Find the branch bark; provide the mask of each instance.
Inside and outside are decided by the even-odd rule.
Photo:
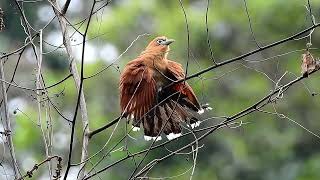
[[[67,28],[67,22],[65,18],[56,8],[60,9],[58,4],[55,0],[51,0],[52,5],[54,6],[53,9],[58,19],[62,33],[63,37],[63,43],[66,49],[70,65],[70,69],[69,67],[70,72],[73,76],[74,81],[78,92],[80,92],[80,103],[79,101],[81,111],[82,121],[83,130],[84,134],[82,142],[82,146],[81,161],[84,161],[88,156],[88,148],[89,140],[88,133],[90,132],[89,127],[89,122],[87,110],[86,106],[86,102],[84,94],[83,89],[84,88],[80,87],[81,83],[81,79],[77,69],[75,59],[73,55],[69,33],[68,29]],[[83,163],[80,168],[80,171],[79,178],[83,177],[86,163]]]
[[[48,96],[48,95],[47,91],[45,91],[37,90],[36,95],[37,93],[37,98],[38,118],[38,124],[40,127],[42,135],[44,146],[45,146],[46,158],[50,158],[52,149],[50,138],[51,133],[50,129],[48,132],[48,128],[45,130],[43,126],[42,109],[43,103],[42,105],[42,95]],[[45,87],[44,82],[42,78],[42,66],[43,46],[43,33],[42,29],[40,29],[39,34],[40,41],[39,46],[39,53],[35,55],[38,57],[37,65],[36,84],[37,89],[41,89]],[[50,180],[52,179],[52,168],[51,163],[52,162],[48,161],[48,168]],[[51,122],[50,124],[48,120],[47,123],[47,127],[52,127],[51,126]],[[44,107],[48,108],[47,102],[43,102],[44,103]]]
[[[96,134],[101,132],[117,123],[120,119],[121,121],[121,116],[118,117],[112,121],[107,123],[107,124],[95,130],[90,132],[88,135],[88,136],[90,139]]]
[[[10,154],[12,161],[15,178],[17,179],[19,175],[20,174],[19,169],[15,155],[15,154],[12,137],[11,135],[12,131],[11,126],[11,121],[9,116],[8,105],[8,101],[7,97],[6,86],[4,82],[2,80],[1,83],[1,87],[3,100],[4,110],[4,134],[6,138],[5,141],[9,149]],[[4,62],[3,64],[4,59],[3,59],[1,60],[0,61],[0,73],[1,79],[5,79],[4,72]]]

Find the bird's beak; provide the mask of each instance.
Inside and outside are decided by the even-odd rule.
[[[162,43],[165,45],[169,45],[175,41],[174,39],[168,39],[164,42]]]

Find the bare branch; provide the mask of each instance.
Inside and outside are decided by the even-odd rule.
[[[197,141],[200,141],[215,131],[224,127],[227,127],[228,125],[236,120],[255,112],[260,108],[265,106],[271,102],[270,100],[273,96],[284,92],[294,85],[306,78],[305,76],[300,76],[286,84],[277,88],[277,89],[271,92],[252,105],[237,113],[229,117],[226,117],[224,121],[216,125],[203,128],[202,129],[194,130],[195,133],[199,132],[206,131],[202,136],[198,137]],[[84,178],[85,179],[89,179],[107,170],[115,165],[120,163],[128,159],[133,157],[161,147],[169,143],[178,140],[176,139],[172,140],[170,140],[150,148],[132,154],[120,159],[113,163]],[[155,159],[155,163],[158,163],[176,154],[177,153],[182,151],[192,146],[196,143],[196,139],[188,144],[169,154],[159,159]],[[136,173],[134,177],[138,177],[142,174],[146,172],[148,168],[143,171],[140,171],[137,175]],[[309,74],[309,75],[313,74],[318,71],[320,69],[316,69]],[[191,134],[190,132],[182,135],[181,137],[187,136],[187,135]]]
[[[67,0],[61,12],[63,16],[65,14],[66,14],[68,8],[70,4],[71,0]]]
[[[74,80],[78,91],[78,95],[77,102],[73,119],[72,124],[69,151],[67,167],[64,177],[66,180],[71,165],[71,161],[73,146],[74,135],[75,129],[76,119],[79,105],[80,105],[82,118],[82,123],[84,134],[83,139],[82,152],[81,159],[83,160],[87,159],[88,153],[88,144],[89,139],[88,135],[89,131],[89,123],[84,94],[83,90],[84,70],[84,56],[86,40],[86,37],[93,11],[96,1],[93,2],[88,21],[83,37],[81,67],[81,71],[79,76],[75,61],[72,53],[71,44],[67,27],[67,22],[63,15],[57,9],[59,7],[56,1],[52,0],[53,8],[56,15],[59,21],[64,41],[63,41],[66,48],[69,59],[70,65],[70,70],[73,75]],[[85,168],[81,166],[79,178],[81,179],[84,174]],[[85,166],[85,162],[82,166]]]
[[[275,42],[265,46],[263,46],[257,49],[244,54],[237,57],[232,58],[221,62],[216,65],[211,66],[203,70],[189,76],[185,78],[174,82],[166,86],[165,88],[167,88],[175,84],[200,76],[200,75],[208,72],[221,66],[232,63],[236,61],[242,60],[244,58],[252,55],[262,51],[270,48],[284,43],[295,39],[297,37],[307,32],[311,31],[320,26],[320,23],[318,23],[308,28],[293,35],[281,40]]]
[[[59,156],[53,156],[46,158],[46,159],[39,163],[34,165],[33,168],[24,175],[22,177],[18,178],[18,180],[22,180],[28,177],[28,178],[32,178],[33,175],[35,171],[39,169],[39,167],[43,165],[44,163],[49,162],[53,159],[56,158],[58,163],[57,164],[56,175],[54,177],[55,180],[58,180],[60,177],[61,167],[62,169],[61,164],[62,158]]]
[[[15,156],[15,152],[12,138],[12,134],[11,121],[9,115],[8,107],[8,103],[6,89],[5,83],[2,80],[1,82],[1,87],[3,100],[4,110],[4,131],[6,139],[5,142],[6,143],[10,153],[13,168],[14,170],[16,180],[17,179],[20,173],[16,157]],[[4,79],[4,68],[3,61],[5,60],[0,60],[0,73],[1,79]]]

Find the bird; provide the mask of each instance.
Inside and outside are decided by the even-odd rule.
[[[176,41],[173,39],[169,39],[165,36],[159,36],[151,41],[138,57],[128,62],[121,73],[119,85],[121,113],[122,117],[132,120],[132,131],[139,131],[142,125],[144,132],[144,138],[146,141],[153,140],[161,140],[162,138],[160,133],[164,133],[169,140],[175,139],[182,135],[182,127],[184,122],[189,127],[194,128],[200,125],[199,114],[203,113],[205,108],[208,110],[213,109],[207,105],[201,106],[191,86],[185,81],[178,83],[173,82],[184,79],[185,75],[182,65],[172,60],[167,59],[170,49],[169,45]]]

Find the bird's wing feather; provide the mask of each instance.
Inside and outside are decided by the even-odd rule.
[[[135,126],[139,126],[141,117],[142,117],[151,109],[155,102],[156,87],[156,83],[153,78],[152,71],[144,64],[142,59],[137,59],[129,62],[126,66],[120,78],[120,101],[121,111],[124,116],[129,116],[129,115],[133,116],[136,122]]]
[[[180,92],[186,96],[187,96],[188,100],[189,100],[199,109],[201,109],[200,103],[199,103],[193,90],[190,85],[186,82],[182,82],[172,86],[171,88],[175,90]],[[182,65],[176,62],[169,60],[168,61],[168,73],[174,77],[176,81],[177,80],[180,80],[185,78],[184,69],[183,71]]]

